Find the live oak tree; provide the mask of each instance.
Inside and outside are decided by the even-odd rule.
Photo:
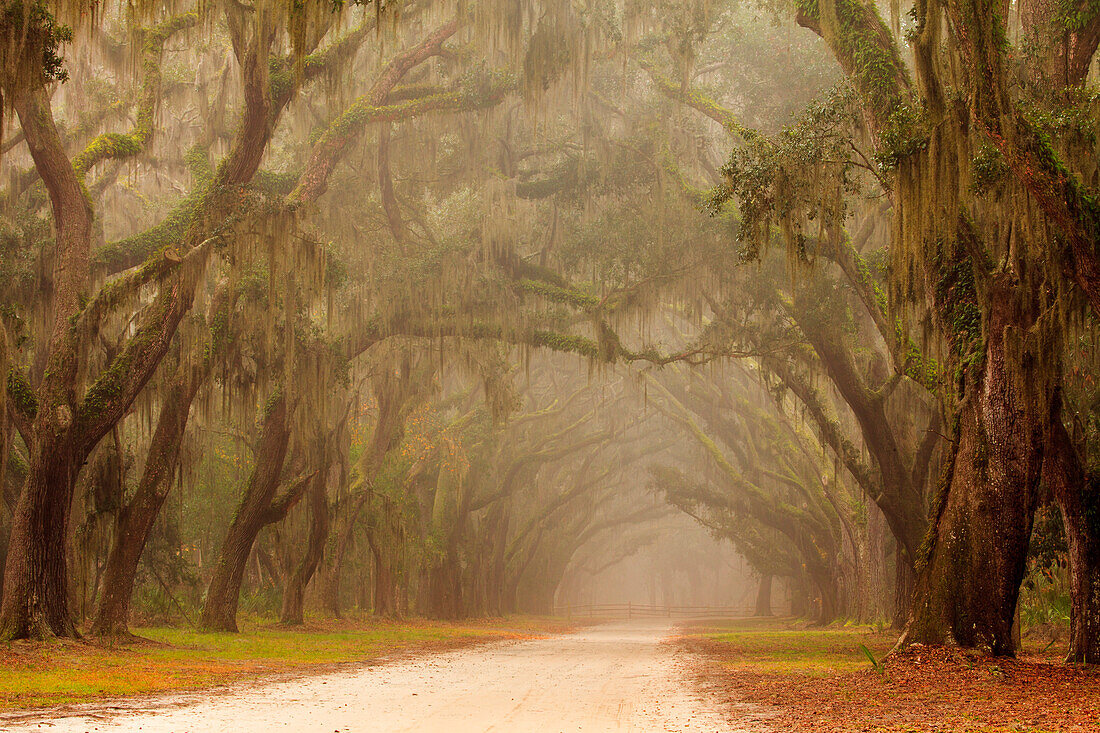
[[[735,198],[752,223],[741,239],[765,247],[776,224],[796,257],[808,247],[811,233],[835,237],[853,208],[853,183],[881,190],[892,207],[890,294],[892,317],[921,324],[946,364],[937,392],[947,414],[950,439],[946,469],[932,503],[930,534],[918,558],[917,588],[904,642],[953,643],[1011,654],[1012,624],[1049,441],[1060,433],[1063,344],[1094,300],[1090,182],[1093,154],[1073,128],[1052,126],[1050,117],[1076,108],[1095,43],[1090,10],[1063,14],[1061,7],[1021,5],[1019,28],[1001,5],[914,3],[913,25],[902,40],[871,4],[797,2],[796,22],[823,38],[855,93],[850,105],[860,116],[850,127],[850,152],[838,158],[821,158],[808,168],[820,183],[813,194],[804,173],[779,163],[752,180],[745,156],[735,155],[725,170],[729,180],[720,198]],[[1092,659],[1090,583],[1076,585],[1072,658]],[[749,140],[749,149],[793,147],[797,139]],[[1088,496],[1088,484],[1079,480],[1069,495]],[[1089,573],[1081,557],[1074,574]],[[1012,53],[1014,42],[1027,53]]]
[[[0,362],[7,384],[0,410],[0,475],[9,537],[0,621],[5,637],[73,635],[94,598],[92,633],[121,636],[149,598],[212,629],[235,629],[242,607],[301,624],[312,607],[450,616],[547,609],[587,568],[630,555],[668,524],[669,502],[734,542],[763,578],[777,577],[818,602],[818,616],[880,617],[892,579],[900,610],[913,603],[905,641],[952,642],[1006,654],[1035,508],[1052,496],[1064,512],[1074,592],[1072,659],[1096,657],[1097,539],[1088,519],[1095,501],[1094,146],[1087,75],[1099,33],[1090,6],[1022,4],[1016,17],[999,6],[915,2],[910,15],[858,2],[800,2],[787,9],[675,0],[621,3],[295,3],[278,0],[113,6],[23,0],[0,5],[5,182],[0,228]],[[661,495],[638,483],[650,463]]]

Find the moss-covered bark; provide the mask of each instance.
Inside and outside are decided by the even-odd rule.
[[[1061,289],[1062,269],[1051,262],[1073,262],[1069,274],[1092,301],[1095,288],[1096,207],[1013,97],[1008,72],[1010,50],[1001,3],[980,1],[918,2],[914,8],[915,81],[900,66],[897,44],[873,7],[840,0],[810,0],[798,4],[799,22],[822,36],[863,97],[862,107],[879,148],[877,154],[895,210],[894,291],[901,298],[920,297],[929,307],[937,341],[946,348],[952,380],[941,388],[940,397],[956,424],[951,453],[936,499],[905,642],[950,642],[1003,654],[1013,653],[1011,630],[1037,494],[1040,467],[1052,421],[1049,398],[1060,371],[1059,329],[1038,315],[1053,306],[1048,294]],[[1016,177],[991,192],[982,179],[980,150],[991,143]],[[948,95],[948,68],[961,70],[964,76],[962,97]],[[1049,226],[1064,232],[1069,249],[1060,253],[1061,239]]]
[[[1100,663],[1100,529],[1097,525],[1100,517],[1100,481],[1094,472],[1086,471],[1077,449],[1061,420],[1061,400],[1054,400],[1055,419],[1049,434],[1044,458],[1043,477],[1050,487],[1062,513],[1071,572],[1070,594],[1071,604],[1068,662],[1092,664]]]
[[[142,78],[133,131],[126,133],[105,133],[96,137],[73,160],[73,166],[79,175],[84,175],[99,163],[109,159],[119,160],[136,156],[147,149],[154,135],[156,112],[161,99],[162,74],[161,69],[164,45],[174,35],[197,24],[199,19],[197,13],[191,12],[172,17],[152,28],[142,30],[141,53]]]
[[[932,527],[920,562],[911,618],[902,642],[949,643],[982,649],[996,655],[1014,654],[1013,626],[1020,585],[1024,576],[1033,518],[1039,499],[1039,482],[1050,407],[1046,383],[1036,372],[1042,362],[1033,351],[1037,345],[1022,343],[1018,328],[1021,319],[1014,285],[997,282],[992,289],[980,360],[968,367],[951,457],[946,466],[941,491],[933,510]]]
[[[255,464],[221,548],[215,571],[208,585],[199,623],[204,630],[237,632],[236,619],[240,590],[245,568],[260,530],[272,523],[282,520],[313,479],[313,475],[297,478],[279,494],[280,482],[284,467],[290,436],[287,399],[279,389],[266,406],[260,436],[255,452]]]
[[[78,378],[78,365],[69,332],[70,319],[78,313],[88,285],[91,226],[91,211],[77,175],[66,154],[54,123],[49,98],[40,80],[29,88],[5,84],[4,90],[17,112],[35,165],[49,192],[56,233],[53,316],[49,339],[46,373],[36,392],[36,407],[30,437],[29,476],[13,516],[0,613],[0,637],[11,639],[52,635],[73,636],[76,632],[68,612],[66,556],[67,520],[76,477],[85,457],[74,444],[72,389]]]
[[[229,328],[230,314],[236,300],[224,287],[215,297],[207,338],[200,340],[178,365],[161,399],[159,413],[136,490],[117,515],[115,533],[103,572],[103,591],[97,602],[90,631],[94,636],[122,636],[128,633],[131,600],[139,561],[171,488],[194,400],[232,340]]]

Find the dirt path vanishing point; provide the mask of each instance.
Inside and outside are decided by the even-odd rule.
[[[0,716],[0,730],[107,731],[245,733],[275,731],[460,733],[490,731],[505,733],[604,732],[608,731],[706,733],[737,731],[724,721],[717,708],[698,697],[689,679],[688,659],[663,642],[673,631],[668,625],[633,623],[590,627],[578,633],[528,641],[488,645],[356,669],[231,690],[227,693],[142,699],[139,707],[89,706],[68,717],[22,719]]]

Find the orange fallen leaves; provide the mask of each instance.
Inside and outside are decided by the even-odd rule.
[[[884,675],[871,669],[821,676],[793,672],[773,673],[756,670],[721,640],[686,636],[679,643],[706,660],[699,670],[700,681],[724,698],[735,718],[760,721],[766,730],[823,733],[866,731],[1068,731],[1100,731],[1100,669],[1048,663],[1030,659],[994,658],[953,649],[916,647],[888,659]]]

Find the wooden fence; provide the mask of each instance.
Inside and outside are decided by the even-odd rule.
[[[754,608],[743,606],[690,606],[639,604],[629,602],[621,604],[587,604],[554,606],[554,615],[569,618],[586,618],[616,620],[620,619],[673,618],[722,618],[751,616]]]

